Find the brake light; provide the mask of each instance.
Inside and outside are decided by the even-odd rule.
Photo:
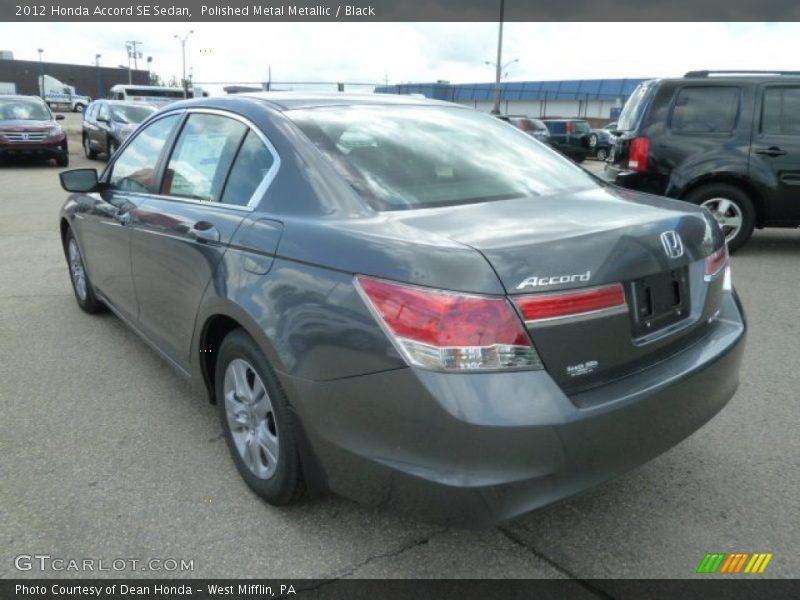
[[[409,364],[431,369],[453,371],[511,369],[541,369],[542,365],[523,324],[506,298],[462,294],[396,283],[364,276],[355,276],[356,287],[395,345]]]
[[[727,244],[724,245],[705,259],[705,280],[709,281],[713,279],[724,269],[729,266],[729,258]]]
[[[566,132],[567,134],[571,134],[573,131],[573,126],[572,122],[567,122],[566,125]]]
[[[589,313],[616,308],[627,308],[623,286],[618,283],[609,285],[574,291],[538,294],[518,297],[514,299],[526,322],[576,316]]]
[[[528,123],[525,119],[521,119],[519,122],[519,128],[523,131],[528,131],[529,129]]]
[[[641,172],[647,171],[648,166],[648,162],[650,142],[649,138],[645,137],[638,137],[630,140],[629,151],[628,169]]]

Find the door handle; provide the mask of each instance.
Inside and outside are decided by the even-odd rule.
[[[189,236],[199,242],[220,242],[220,232],[213,224],[207,221],[198,221],[189,231]]]
[[[758,154],[774,157],[785,155],[788,152],[776,146],[771,146],[767,148],[759,148],[754,151]]]
[[[126,225],[130,224],[131,220],[131,216],[129,211],[117,211],[113,216],[114,219],[122,225]]]

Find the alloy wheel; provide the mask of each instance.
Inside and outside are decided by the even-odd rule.
[[[246,360],[237,358],[231,361],[226,369],[224,379],[224,392],[225,412],[232,439],[241,458],[252,474],[261,479],[268,479],[274,475],[280,456],[278,432],[276,419],[270,397],[261,379],[253,367]]]
[[[69,263],[69,267],[73,285],[78,296],[81,301],[85,301],[87,296],[87,290],[85,270],[79,248],[74,238],[69,240],[68,247]]]
[[[703,201],[701,205],[707,208],[712,214],[720,226],[725,236],[726,242],[729,242],[736,237],[742,227],[743,219],[742,211],[738,204],[728,199],[716,197]]]

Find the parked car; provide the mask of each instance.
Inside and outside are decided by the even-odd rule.
[[[89,314],[110,308],[216,405],[234,464],[248,485],[272,505],[292,503],[304,489],[329,490],[372,504],[402,508],[438,521],[475,526],[507,519],[578,492],[651,459],[691,434],[723,408],[737,388],[746,325],[731,280],[723,234],[709,212],[689,204],[607,186],[545,145],[517,133],[490,116],[452,103],[389,95],[258,93],[179,102],[148,118],[117,151],[100,177],[94,168],[61,173],[62,186],[70,192],[60,215],[60,231],[77,304]]]
[[[608,131],[615,131],[618,123],[616,121],[609,123],[602,128]]]
[[[99,153],[104,153],[109,159],[138,125],[157,110],[155,107],[140,103],[133,103],[109,100],[97,100],[89,105],[84,114],[82,129],[82,142],[85,156],[90,159],[95,159]]]
[[[609,130],[605,129],[593,129],[589,135],[588,145],[591,151],[591,155],[601,161],[605,161],[609,155],[611,147],[613,143],[613,136]]]
[[[547,119],[543,120],[550,133],[550,143],[559,151],[573,160],[580,163],[593,152],[589,145],[589,137],[592,129],[587,121],[578,119]]]
[[[642,83],[632,94],[622,111],[612,157],[605,169],[605,177],[621,186],[686,200],[708,208],[722,227],[731,251],[737,250],[749,239],[755,227],[798,227],[800,221],[800,72],[734,72],[693,71],[681,78],[654,80]]]
[[[67,136],[58,121],[64,119],[63,115],[54,115],[42,99],[36,96],[4,95],[0,97],[0,158],[9,157],[24,157],[50,159],[54,159],[58,167],[67,167],[69,161]]]
[[[532,118],[525,116],[505,115],[499,117],[544,143],[550,143],[550,134],[548,128],[541,120]]]

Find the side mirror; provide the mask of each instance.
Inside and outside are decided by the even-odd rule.
[[[96,169],[90,168],[84,169],[77,169],[61,172],[59,175],[62,188],[66,191],[70,192],[87,193],[96,191],[98,187],[98,174]]]
[[[65,119],[65,116],[62,114],[56,114],[55,116],[55,120],[59,121]]]
[[[98,116],[96,119],[97,122],[109,123],[109,119],[106,117]]]

